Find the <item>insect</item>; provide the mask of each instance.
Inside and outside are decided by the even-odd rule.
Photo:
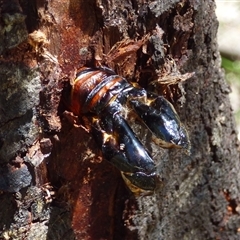
[[[150,154],[132,130],[124,116],[124,112],[126,108],[130,109],[136,113],[146,127],[151,131],[154,136],[154,140],[163,148],[189,148],[189,142],[188,135],[175,110],[171,103],[163,97],[147,91],[136,84],[133,85],[124,78],[116,74],[112,69],[105,67],[92,68],[84,67],[79,70],[71,87],[71,91],[69,101],[69,109],[76,115],[87,119],[87,124],[90,126],[91,132],[102,152],[104,158],[117,168],[121,173],[124,180],[131,191],[136,194],[149,191],[152,192],[156,187],[157,177],[155,164]]]

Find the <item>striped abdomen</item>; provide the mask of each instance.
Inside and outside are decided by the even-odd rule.
[[[83,67],[78,73],[73,85],[71,95],[71,104],[70,108],[72,112],[76,115],[80,115],[88,112],[97,113],[101,112],[109,103],[117,98],[119,94],[122,94],[126,89],[127,91],[132,88],[125,78],[121,77],[115,73],[110,69],[107,68],[95,69]]]

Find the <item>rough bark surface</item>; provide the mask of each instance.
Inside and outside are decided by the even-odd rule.
[[[1,90],[0,103],[0,239],[200,239],[239,239],[240,225],[240,181],[239,147],[236,136],[235,127],[228,95],[230,90],[224,79],[224,75],[221,69],[216,36],[218,24],[215,14],[215,3],[211,1],[180,0],[164,1],[152,1],[58,0],[52,1],[2,0],[0,4],[0,86]],[[107,63],[122,75],[146,88],[154,85],[159,94],[163,94],[172,102],[188,130],[191,143],[190,155],[179,149],[164,150],[152,143],[148,144],[156,162],[161,184],[151,196],[134,197],[126,188],[118,170],[102,159],[101,154],[91,136],[79,125],[73,124],[74,118],[64,113],[65,106],[61,104],[61,95],[65,83],[73,79],[78,68],[85,65],[93,66],[96,60]],[[147,37],[147,45],[119,60],[116,56],[111,62],[107,57],[111,48],[119,42],[131,38],[134,42]],[[196,73],[190,79],[163,89],[160,84],[151,84],[159,75],[166,79],[181,79],[179,72],[184,73]]]

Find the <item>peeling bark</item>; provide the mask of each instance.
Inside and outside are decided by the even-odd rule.
[[[38,1],[1,1],[0,42],[0,85],[2,92],[0,98],[0,190],[0,235],[2,239],[239,239],[239,185],[239,150],[233,117],[228,95],[230,89],[224,79],[224,74],[220,68],[220,58],[218,50],[216,35],[218,24],[215,14],[215,4],[210,1],[206,2],[178,0],[172,1],[103,1],[99,0],[83,1]],[[85,65],[93,66],[96,62],[109,65],[121,75],[163,95],[172,102],[187,128],[191,142],[190,156],[180,149],[165,150],[146,140],[147,147],[151,150],[155,160],[161,184],[151,196],[134,197],[126,188],[118,170],[102,159],[101,154],[92,138],[79,123],[71,116],[64,114],[65,107],[61,101],[62,91],[66,83],[73,80],[77,69]],[[128,46],[123,50],[130,53],[122,59],[117,55],[111,55],[111,48],[122,41],[131,41],[136,44],[147,37],[136,49],[130,52]],[[172,84],[172,78],[177,84]]]

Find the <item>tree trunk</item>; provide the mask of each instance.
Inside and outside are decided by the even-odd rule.
[[[0,116],[0,187],[2,191],[0,197],[0,239],[200,239],[239,239],[240,201],[239,183],[240,177],[238,144],[233,117],[228,95],[230,88],[226,83],[221,68],[216,36],[218,24],[215,14],[215,3],[211,1],[118,1],[84,0],[44,1],[5,0],[1,2],[0,43],[1,58],[0,73],[1,77]],[[161,183],[152,195],[136,197],[126,188],[119,171],[103,159],[100,151],[91,136],[74,117],[64,111],[67,107],[61,102],[62,92],[66,83],[73,80],[78,68],[85,65],[94,66],[95,62],[107,65],[131,81],[137,81],[142,86],[162,94],[173,104],[188,132],[191,145],[190,155],[179,149],[163,149],[146,140],[156,163],[158,175]],[[129,44],[131,51],[126,51],[120,57],[111,55],[110,49],[120,43]],[[137,46],[137,50],[132,50],[131,46]],[[159,83],[154,82],[158,76]],[[160,82],[167,79],[167,83]]]

